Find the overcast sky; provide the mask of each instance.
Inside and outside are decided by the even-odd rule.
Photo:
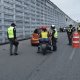
[[[74,20],[80,22],[80,0],[49,0],[51,1],[55,4],[65,13]]]

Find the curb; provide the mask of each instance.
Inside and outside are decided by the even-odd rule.
[[[25,39],[27,38],[21,39],[17,40],[20,41],[31,39],[30,38],[30,36],[29,38]],[[3,42],[5,43],[0,43],[0,45],[5,45],[10,43],[8,42]]]

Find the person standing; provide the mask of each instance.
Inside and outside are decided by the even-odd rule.
[[[80,36],[80,24],[77,28],[77,31]]]
[[[57,43],[58,33],[56,27],[55,29],[55,25],[53,25],[51,26],[52,30],[52,43],[53,51],[57,51]]]
[[[67,34],[69,43],[67,44],[72,45],[72,36],[74,31],[73,30],[72,24],[71,26],[70,24],[67,30]]]
[[[10,27],[8,28],[7,32],[7,36],[9,40],[10,44],[10,55],[13,55],[12,49],[13,51],[13,44],[15,46],[14,55],[18,55],[17,50],[18,50],[18,46],[19,42],[17,41],[16,34],[16,30],[15,25],[16,27],[15,23],[12,23]]]

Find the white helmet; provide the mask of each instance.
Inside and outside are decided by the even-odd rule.
[[[52,25],[51,28],[54,29],[55,29],[55,25]]]
[[[55,27],[55,25],[52,25],[52,27]]]

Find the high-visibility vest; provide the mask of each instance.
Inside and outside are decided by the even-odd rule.
[[[58,33],[56,29],[55,30],[54,37],[57,38],[58,38]]]
[[[8,29],[8,37],[10,38],[14,38],[14,32],[13,31],[14,27],[10,26]]]
[[[48,32],[43,32],[42,30],[41,35],[41,37],[44,38],[48,38]]]
[[[71,28],[68,28],[68,32],[71,32]]]

